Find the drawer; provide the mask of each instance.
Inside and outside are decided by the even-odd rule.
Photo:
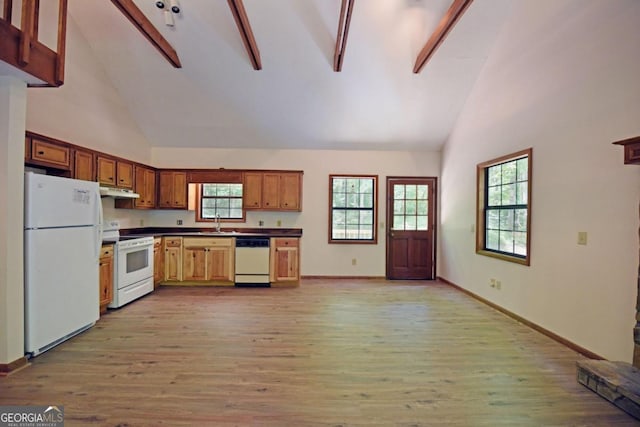
[[[181,247],[182,245],[182,239],[181,237],[177,237],[175,238],[165,238],[165,247]]]
[[[206,238],[195,237],[191,237],[189,238],[184,238],[184,246],[187,247],[234,247],[234,238],[211,238],[205,237]]]
[[[101,247],[100,258],[108,257],[112,257],[114,252],[114,245],[106,245]]]
[[[299,239],[297,238],[274,238],[272,243],[274,244],[276,248],[281,247],[298,247],[299,245]]]

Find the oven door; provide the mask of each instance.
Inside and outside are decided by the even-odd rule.
[[[133,284],[153,276],[153,244],[151,240],[151,244],[143,244],[131,246],[129,241],[124,245],[118,247],[117,272],[118,277],[117,281],[117,289],[122,289]]]

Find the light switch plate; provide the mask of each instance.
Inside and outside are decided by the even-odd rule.
[[[578,245],[587,245],[587,232],[585,231],[579,231],[578,234],[577,241]]]

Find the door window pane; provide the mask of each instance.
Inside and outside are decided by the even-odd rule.
[[[398,230],[426,230],[428,227],[428,185],[404,184],[393,184],[393,192],[394,196],[393,205],[394,216],[393,223],[393,229]]]

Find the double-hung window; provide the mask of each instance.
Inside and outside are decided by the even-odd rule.
[[[243,198],[243,183],[203,183],[197,185],[196,219],[200,222],[205,221],[216,221],[217,218],[227,221],[244,221]]]
[[[528,149],[482,163],[477,166],[478,184],[476,242],[476,253],[494,257],[526,265],[530,265],[531,183],[531,164],[532,150]]]
[[[329,216],[329,243],[377,243],[376,227],[377,195],[378,190],[377,175],[330,175],[329,180],[330,203]]]

